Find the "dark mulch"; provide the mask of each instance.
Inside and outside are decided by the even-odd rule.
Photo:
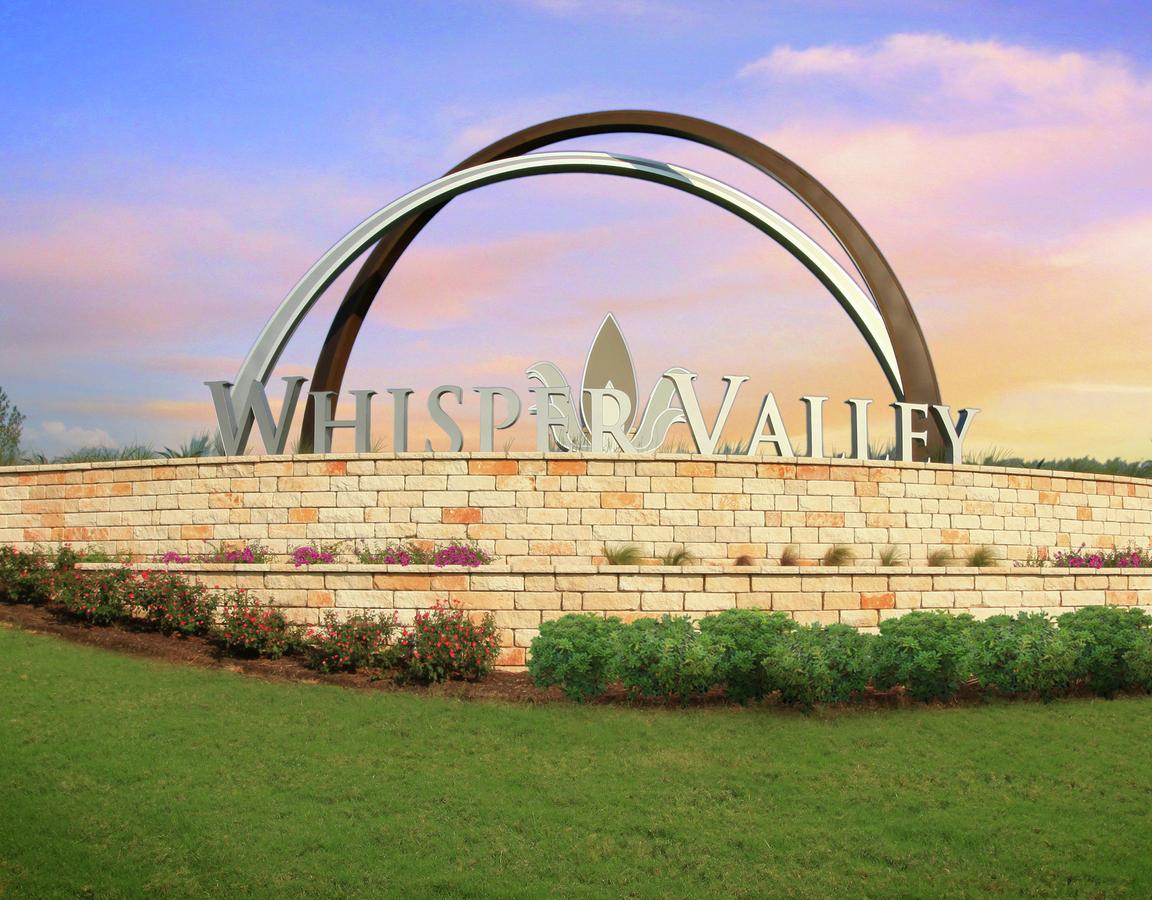
[[[532,703],[565,700],[558,689],[543,690],[535,687],[527,673],[498,671],[477,682],[456,681],[430,686],[398,684],[393,678],[365,672],[322,674],[306,667],[300,659],[292,657],[277,659],[243,659],[225,655],[214,641],[200,637],[169,636],[129,624],[99,627],[79,622],[57,607],[0,603],[0,623],[32,632],[53,635],[75,643],[176,664],[231,671],[270,680],[335,684],[345,687],[370,690],[403,691],[468,700],[482,699]]]
[[[463,700],[490,700],[521,703],[570,702],[558,688],[537,688],[526,672],[495,671],[478,682],[452,681],[428,686],[399,682],[388,673],[368,672],[322,674],[307,667],[299,657],[245,659],[225,655],[219,645],[204,637],[167,635],[128,623],[101,627],[82,623],[58,606],[18,604],[0,601],[0,625],[51,635],[76,643],[169,663],[230,671],[268,680],[316,684],[325,683],[361,690],[398,691]],[[680,701],[630,697],[619,684],[590,702],[596,704],[625,704],[631,707],[681,707]],[[886,708],[915,705],[900,689],[884,692],[870,690],[854,707]],[[728,699],[721,688],[717,688],[707,694],[690,698],[685,706],[717,706],[740,707]],[[960,696],[946,705],[980,702],[980,693],[973,683],[962,688]],[[786,710],[771,699],[755,706],[770,706]]]

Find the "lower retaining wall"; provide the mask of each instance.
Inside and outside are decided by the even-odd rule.
[[[985,568],[775,567],[769,570],[753,567],[548,566],[528,560],[522,565],[454,571],[429,567],[387,567],[356,565],[319,565],[303,570],[281,565],[177,565],[166,568],[220,589],[245,588],[266,604],[283,609],[294,622],[317,624],[325,612],[396,611],[400,623],[411,624],[415,613],[446,599],[477,613],[492,612],[500,629],[503,649],[498,665],[519,668],[542,622],[572,612],[590,612],[630,619],[667,613],[700,616],[734,607],[784,611],[801,623],[840,623],[867,629],[914,609],[939,609],[981,617],[1030,611],[1054,615],[1091,605],[1141,606],[1152,611],[1152,570],[1099,570],[1086,574],[1048,568]],[[83,564],[86,569],[113,568],[107,564]]]

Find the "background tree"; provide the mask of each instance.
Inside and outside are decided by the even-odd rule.
[[[11,404],[4,390],[0,387],[0,464],[14,464],[18,459],[22,433],[22,427],[25,417],[16,406]]]

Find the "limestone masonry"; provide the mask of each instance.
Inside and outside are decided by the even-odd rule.
[[[470,608],[493,610],[505,634],[505,665],[517,665],[542,618],[580,609],[629,615],[713,611],[737,605],[787,610],[799,619],[873,627],[882,616],[921,606],[979,612],[1069,608],[1101,602],[1152,605],[1152,574],[1076,574],[1054,570],[924,569],[929,551],[945,547],[960,557],[970,548],[989,544],[1009,564],[1048,547],[1148,547],[1152,533],[1152,484],[1129,478],[916,463],[775,460],[758,462],[726,458],[472,453],[204,459],[24,467],[0,471],[0,543],[94,545],[146,559],[170,550],[197,554],[222,541],[259,541],[277,555],[307,543],[338,540],[383,544],[403,540],[473,540],[499,558],[494,566],[472,572],[399,570],[353,566],[308,570],[285,567],[190,567],[214,584],[249,586],[302,619],[315,620],[323,609],[394,608],[406,616],[438,599],[454,598]],[[682,569],[601,567],[604,545],[637,544],[648,558],[684,546],[702,565]],[[857,568],[782,568],[776,563],[784,546],[796,546],[802,562],[813,563],[833,544],[850,546]],[[889,545],[903,549],[906,569],[875,567],[878,552]],[[751,567],[731,565],[742,555],[754,561]]]

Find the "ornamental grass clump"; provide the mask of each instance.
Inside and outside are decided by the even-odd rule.
[[[500,652],[500,640],[494,617],[489,612],[476,622],[450,603],[437,602],[431,610],[416,614],[412,626],[404,630],[397,642],[395,658],[402,678],[424,684],[458,679],[477,680],[491,671]]]
[[[1076,677],[1077,662],[1082,652],[1083,638],[1072,629],[1057,628],[1053,620],[1043,613],[1021,613],[1015,617],[999,615],[972,624],[969,630],[971,672],[983,689],[1003,694],[1037,693],[1046,700],[1068,690]]]
[[[226,652],[236,656],[278,658],[293,652],[298,642],[297,628],[289,623],[281,611],[269,608],[259,603],[242,588],[225,594],[221,598],[218,621],[213,631],[213,636]]]
[[[796,622],[785,613],[751,609],[730,609],[701,619],[698,626],[701,634],[708,638],[717,653],[716,666],[716,679],[730,698],[742,704],[752,700],[761,700],[777,688],[761,664],[770,649],[780,638],[798,627]]]
[[[873,648],[874,685],[882,691],[902,685],[912,698],[924,701],[949,699],[957,693],[961,685],[970,676],[970,647],[969,632],[974,621],[971,615],[953,615],[941,612],[914,611],[898,618],[882,621],[879,626],[880,635]]]
[[[537,687],[559,685],[566,696],[578,702],[582,702],[604,693],[610,683],[616,680],[617,643],[623,624],[619,618],[573,613],[541,624],[538,636],[533,640],[527,669]]]
[[[382,668],[388,665],[391,653],[390,643],[397,626],[396,613],[375,615],[366,612],[340,620],[333,612],[325,613],[323,625],[306,630],[303,645],[304,657],[307,665],[322,672],[354,671],[366,668]]]
[[[876,637],[858,631],[850,626],[835,623],[826,627],[814,624],[783,632],[766,645],[761,665],[767,682],[779,695],[781,702],[809,711],[818,703],[845,702],[865,692],[871,675],[871,650]]]
[[[175,573],[143,571],[137,574],[131,583],[128,598],[131,605],[141,610],[146,621],[166,634],[176,633],[184,635],[207,634],[212,626],[219,599],[205,585],[190,581]]]
[[[712,638],[699,632],[689,616],[671,616],[666,614],[659,619],[641,618],[623,627],[619,636],[619,678],[630,695],[668,700],[678,697],[683,705],[691,695],[706,692],[716,683],[720,649]]]

